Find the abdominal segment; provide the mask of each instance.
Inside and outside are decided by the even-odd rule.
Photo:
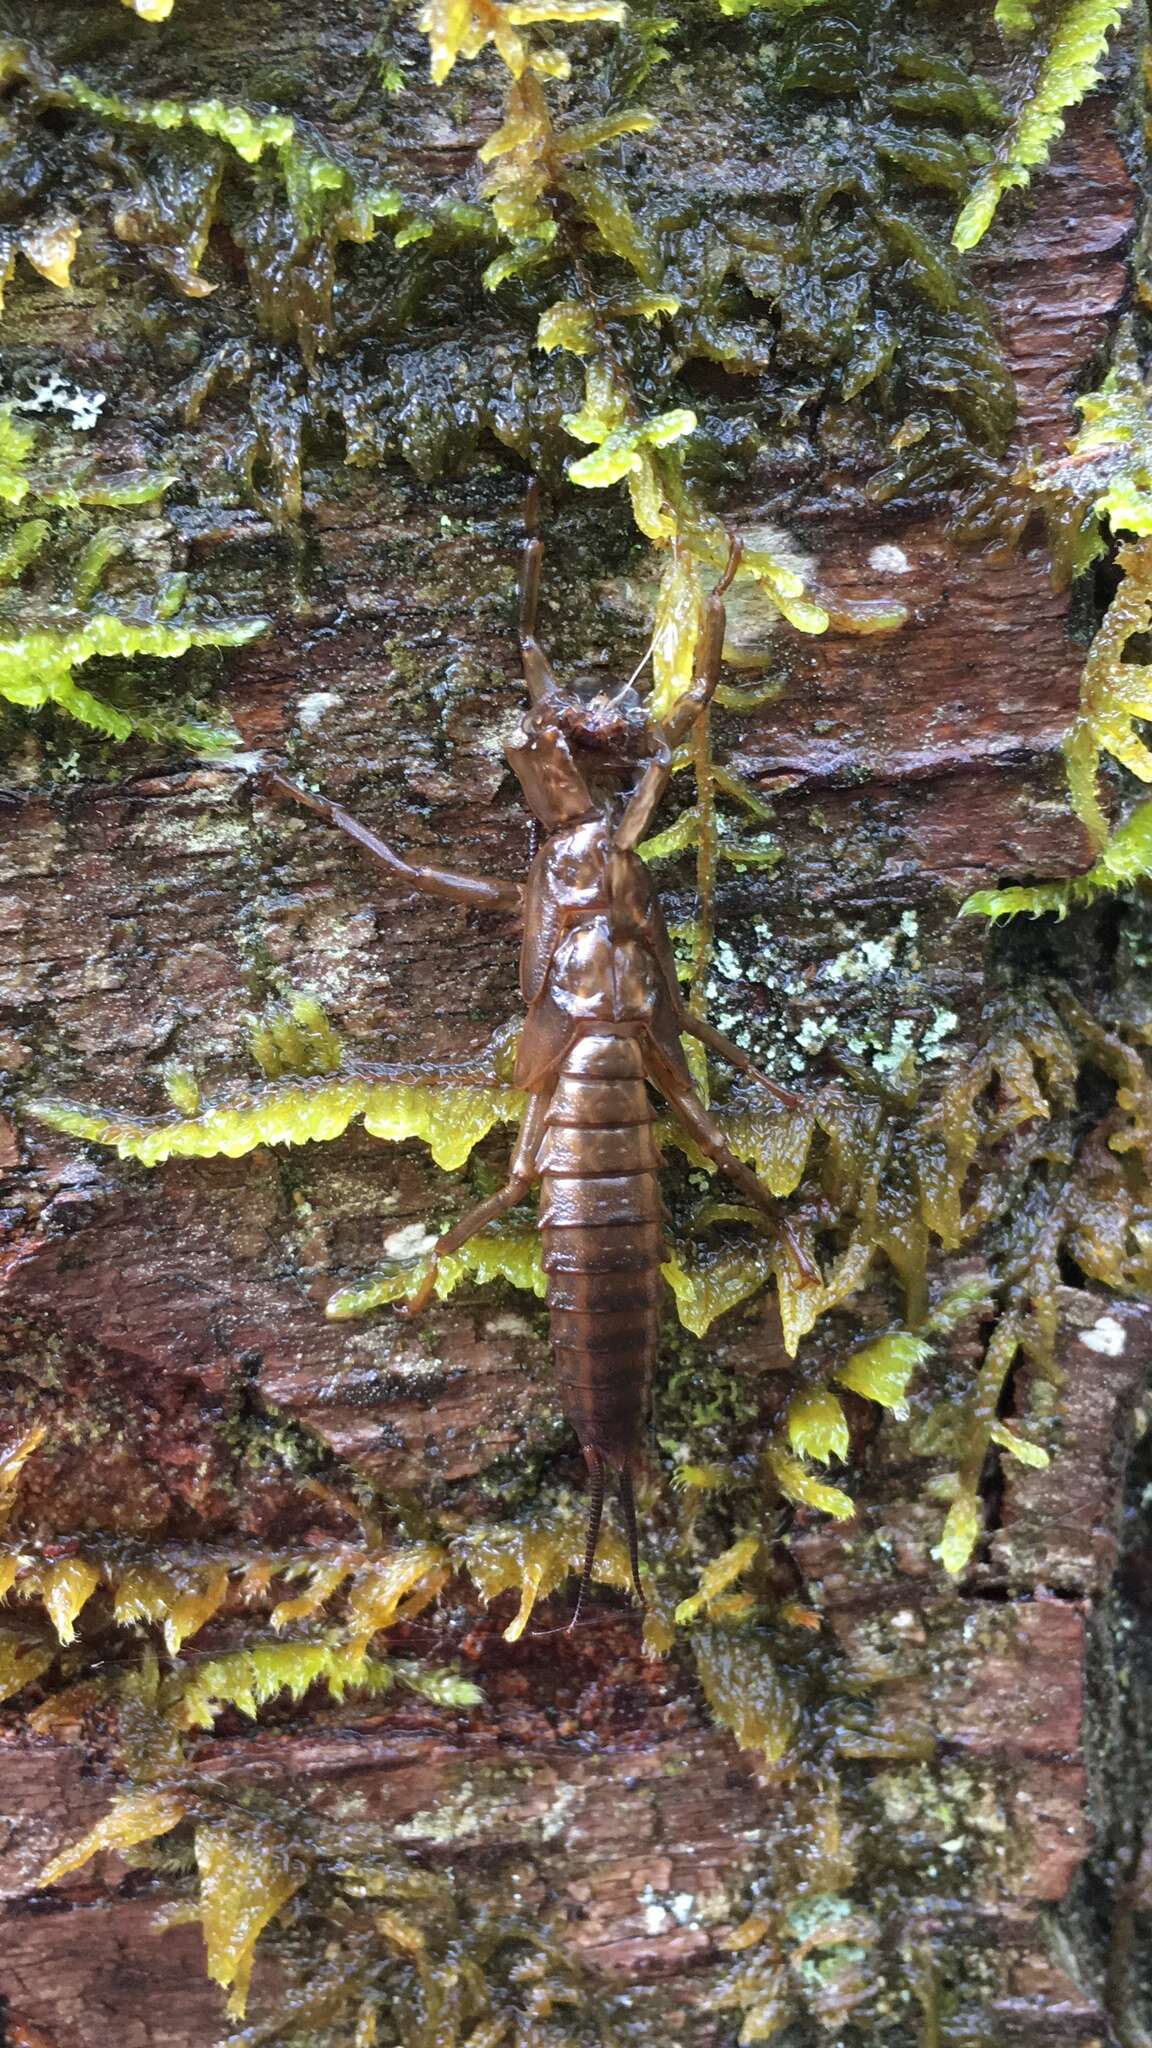
[[[663,1215],[657,1175],[660,1164],[639,1039],[625,1033],[593,1029],[581,1035],[566,1053],[556,1078],[537,1159],[541,1177],[540,1221],[558,1388],[564,1412],[584,1447],[621,1471],[633,1470],[637,1461],[658,1334]]]

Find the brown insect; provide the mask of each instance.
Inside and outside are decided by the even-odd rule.
[[[767,1188],[732,1153],[695,1089],[680,1041],[686,1032],[790,1107],[798,1100],[759,1072],[743,1051],[682,1004],[665,920],[637,849],[670,780],[674,750],[707,708],[719,681],[725,622],[724,599],[742,552],[734,539],[726,568],[708,599],[690,686],[666,721],[655,724],[632,686],[582,695],[559,684],[536,637],[542,544],[535,532],[536,492],[529,493],[520,593],[519,640],[530,709],[504,750],[543,836],[525,885],[407,862],[338,806],[265,769],[265,786],[312,809],[380,862],[399,885],[455,903],[523,915],[520,988],[528,1007],[514,1077],[529,1098],[504,1186],[465,1215],[437,1241],[426,1276],[406,1307],[414,1314],[432,1293],[437,1261],[522,1201],[537,1182],[541,1191],[539,1216],[555,1366],[562,1407],[582,1446],[591,1479],[587,1544],[573,1628],[590,1587],[609,1469],[617,1472],[635,1592],[642,1607],[633,1483],[658,1339],[663,1214],[650,1084],[661,1094],[694,1142],[786,1236],[797,1271],[815,1277]]]

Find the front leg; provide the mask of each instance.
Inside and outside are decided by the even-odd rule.
[[[730,550],[725,570],[708,598],[698,649],[694,679],[664,724],[663,735],[670,749],[676,747],[707,708],[716,690],[720,677],[726,618],[724,596],[736,576],[743,553],[742,543],[730,534]]]
[[[352,839],[368,854],[383,865],[396,882],[408,888],[439,899],[490,910],[516,911],[522,907],[522,887],[514,882],[459,874],[429,865],[407,862],[382,840],[338,805],[301,787],[272,766],[265,766],[258,771],[260,784],[272,794],[290,799],[312,810],[326,822]]]
[[[736,1158],[688,1079],[650,1037],[647,1061],[650,1077],[701,1151],[734,1183],[748,1201],[767,1215],[779,1236],[785,1241],[794,1264],[807,1285],[819,1284],[820,1275],[793,1232],[776,1198],[749,1167]]]

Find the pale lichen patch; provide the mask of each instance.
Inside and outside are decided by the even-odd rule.
[[[1123,1355],[1127,1344],[1127,1334],[1122,1324],[1115,1317],[1104,1315],[1090,1328],[1078,1333],[1078,1341],[1087,1348],[1101,1355],[1114,1358]]]

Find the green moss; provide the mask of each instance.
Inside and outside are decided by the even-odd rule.
[[[1125,322],[1118,334],[1110,366],[1100,387],[1075,399],[1082,423],[1061,454],[1032,469],[1030,487],[1039,496],[1048,515],[1055,578],[1062,583],[1083,572],[1105,548],[1108,530],[1144,538],[1152,533],[1152,412],[1147,385],[1131,323]]]
[[[197,647],[239,646],[263,630],[263,621],[140,624],[113,611],[94,611],[72,628],[45,627],[3,637],[0,627],[0,697],[24,709],[39,710],[48,705],[118,741],[133,735],[152,740],[174,739],[201,752],[226,749],[235,738],[230,729],[202,722],[166,719],[124,710],[75,682],[76,671],[95,659],[148,657],[165,660],[177,659]]]
[[[1054,142],[1063,131],[1066,115],[1095,85],[1110,36],[1127,13],[1127,0],[1071,0],[1061,10],[1012,128],[991,165],[981,175],[957,220],[953,240],[960,250],[972,249],[982,238],[994,216],[1001,197],[1007,190],[1028,184],[1033,169],[1047,160]],[[1031,28],[1031,9],[1014,7],[1000,24],[1015,32]]]
[[[350,1689],[372,1695],[386,1694],[399,1685],[442,1707],[475,1704],[483,1697],[476,1686],[449,1673],[427,1671],[401,1661],[393,1663],[368,1656],[359,1646],[320,1641],[295,1640],[251,1645],[231,1654],[202,1660],[174,1674],[166,1690],[164,1710],[175,1713],[181,1726],[210,1729],[225,1707],[233,1707],[254,1720],[262,1706],[285,1694],[298,1702],[313,1685],[322,1684],[337,1701]]]
[[[335,1073],[342,1063],[343,1044],[316,998],[298,995],[282,1005],[274,1005],[261,1016],[252,1018],[249,1025],[249,1050],[265,1078],[274,1081],[290,1075],[313,1077]]]
[[[438,1261],[434,1291],[438,1299],[445,1299],[468,1277],[484,1285],[497,1278],[543,1299],[547,1280],[542,1267],[538,1235],[505,1231],[488,1231]],[[352,1285],[336,1290],[327,1302],[326,1314],[335,1321],[359,1317],[387,1304],[406,1299],[416,1292],[426,1277],[427,1265],[421,1260],[412,1265],[395,1265]]]
[[[779,1423],[747,1438],[758,1447],[763,1495],[845,1520],[855,1512],[849,1492],[814,1473],[811,1463],[844,1462],[848,1450],[845,1412],[831,1382],[898,1412],[938,1330],[949,1328],[951,1295],[933,1315],[926,1314],[927,1270],[933,1236],[949,1251],[975,1242],[991,1221],[980,1196],[965,1207],[973,1173],[993,1176],[1001,1144],[1014,1132],[1048,1126],[1050,1168],[1018,1219],[1006,1219],[993,1293],[1001,1312],[967,1405],[950,1403],[962,1437],[941,1561],[960,1570],[980,1533],[979,1482],[990,1447],[1027,1457],[1031,1449],[1001,1435],[1000,1397],[1018,1350],[1049,1366],[1060,1249],[1067,1245],[1087,1274],[1126,1289],[1140,1286],[1146,1262],[1123,1236],[1138,1195],[1119,1167],[1110,1180],[1095,1167],[1069,1182],[1067,1161],[1077,1154],[1076,1078],[1087,1064],[1122,1079],[1136,1055],[1129,1042],[1065,1004],[1060,1015],[1038,1003],[995,1020],[977,1057],[961,1063],[921,1105],[916,1084],[902,1115],[832,1086],[795,1111],[765,1110],[758,1095],[715,1110],[738,1154],[756,1163],[779,1192],[799,1195],[797,1239],[823,1273],[814,1283],[750,1212],[733,1203],[704,1205],[699,1222],[701,1248],[673,1247],[664,1267],[683,1327],[698,1335],[775,1279],[784,1346],[799,1359],[802,1384]],[[362,1116],[369,1132],[393,1140],[422,1137],[441,1166],[456,1167],[496,1122],[518,1117],[523,1100],[507,1085],[396,1080],[396,1070],[342,1065],[340,1043],[315,1002],[300,998],[267,1014],[253,1040],[270,1082],[177,1118],[144,1122],[41,1102],[33,1114],[150,1165],[172,1156],[240,1156],[262,1143],[325,1142]],[[886,1267],[906,1295],[908,1324],[812,1371],[803,1347],[825,1318],[832,1318]],[[491,1229],[439,1263],[434,1290],[443,1299],[466,1278],[506,1281],[543,1297],[545,1284],[536,1233]],[[416,1254],[332,1293],[327,1314],[344,1320],[409,1297],[424,1285],[428,1272],[425,1243]],[[1142,1093],[1135,1093],[1130,1150],[1145,1144]],[[818,1205],[828,1219],[820,1258],[807,1215]],[[736,1224],[743,1236],[723,1245],[709,1241],[718,1223]],[[694,1147],[671,1126],[668,1133],[698,1163]],[[970,1313],[973,1302],[962,1289],[956,1314]],[[283,1069],[321,1069],[299,1080]]]
[[[0,1633],[0,1701],[5,1701],[15,1696],[51,1669],[56,1657],[56,1645],[38,1636],[5,1627]]]
[[[1062,919],[1075,907],[1090,904],[1097,896],[1117,893],[1152,875],[1152,801],[1139,805],[1109,839],[1099,859],[1083,874],[1044,884],[977,891],[962,904],[962,914],[986,916],[992,920],[1010,918],[1025,913],[1037,918],[1050,913]],[[1133,746],[1144,746],[1137,739]]]
[[[264,1935],[278,1960],[275,2036],[332,2040],[352,2037],[394,2048],[432,2037],[444,2048],[519,2037],[537,2048],[610,2048],[625,2038],[612,2027],[594,1984],[566,1959],[558,1942],[520,1916],[473,1901],[451,1878],[397,1851],[384,1830],[366,1822],[324,1817],[262,1791],[235,1796],[203,1781],[173,1789],[139,1789],[122,1796],[98,1825],[43,1873],[41,1883],[56,1882],[106,1847],[148,1863],[160,1837],[168,1864],[186,1875],[205,1938],[208,1974],[228,1992],[228,2012],[237,2019],[244,2014],[257,1941]],[[229,2038],[237,2042],[270,2038],[263,2025]],[[342,1929],[338,1945],[323,1932],[334,1916]]]
[[[271,363],[251,351],[238,375],[251,394],[254,448],[236,456],[246,489],[283,524],[301,516],[297,457],[278,472],[277,447],[339,424],[355,461],[397,448],[426,477],[488,457],[494,440],[553,470],[563,449],[560,414],[576,410],[532,346],[572,348],[599,377],[612,370],[623,412],[604,432],[634,434],[641,419],[690,410],[666,371],[656,381],[641,330],[655,319],[669,323],[669,361],[720,363],[734,378],[767,379],[766,406],[786,444],[802,387],[805,407],[848,408],[897,431],[892,462],[874,480],[882,496],[970,479],[973,518],[1003,518],[1011,495],[996,465],[1011,424],[1012,399],[991,324],[948,247],[948,198],[967,187],[1004,120],[995,93],[918,23],[895,35],[883,10],[861,3],[833,18],[820,6],[795,14],[756,115],[776,160],[793,166],[794,187],[753,208],[735,201],[705,221],[646,204],[636,154],[667,147],[682,109],[635,106],[635,91],[654,71],[668,22],[639,20],[620,35],[621,62],[607,34],[570,59],[548,24],[620,21],[615,0],[521,8],[488,4],[425,11],[436,79],[493,41],[512,80],[504,120],[484,146],[490,214],[455,189],[438,201],[403,194],[293,115],[215,97],[155,100],[107,90],[71,69],[53,74],[44,53],[13,53],[13,75],[28,77],[31,121],[46,77],[56,98],[89,123],[94,150],[104,123],[139,160],[134,198],[113,210],[111,229],[193,300],[213,287],[199,272],[213,218],[222,218],[243,250],[259,325],[285,352]],[[702,561],[722,560],[726,537],[673,451],[645,451],[629,482],[640,530],[665,545],[674,527]],[[367,242],[383,217],[395,219],[401,261],[374,269],[372,350],[346,336],[332,308],[338,253]],[[464,380],[443,373],[435,349],[411,344],[413,320],[429,306],[441,328],[469,315],[486,263],[488,284],[509,296],[498,349],[474,332]],[[782,556],[760,562],[750,548],[745,566],[800,631],[823,631],[829,617],[864,628],[868,609],[806,590]],[[573,73],[579,118],[555,124],[543,94],[549,80]],[[700,415],[700,452],[687,448],[689,472],[727,425],[713,405]],[[812,148],[812,109],[826,103],[832,118],[819,148]],[[621,286],[621,268],[641,280],[639,292]],[[490,261],[493,235],[509,245]],[[91,207],[90,191],[66,204]],[[381,375],[380,347],[394,358]]]
[[[171,1157],[242,1157],[264,1144],[300,1144],[332,1141],[360,1117],[371,1135],[397,1142],[416,1137],[427,1143],[437,1164],[450,1171],[463,1164],[478,1141],[500,1121],[515,1121],[522,1109],[522,1099],[509,1087],[430,1087],[426,1081],[391,1079],[387,1068],[351,1067],[341,1073],[298,1081],[283,1080],[260,1090],[235,1092],[180,1120],[135,1120],[43,1100],[27,1105],[30,1116],[153,1167]]]
[[[798,1732],[798,1704],[777,1670],[773,1641],[754,1631],[705,1627],[693,1631],[693,1649],[699,1676],[710,1706],[720,1724],[730,1729],[742,1748],[761,1751],[769,1766],[781,1762]]]
[[[45,515],[22,520],[3,544],[0,599],[0,698],[27,711],[50,707],[114,739],[174,740],[199,751],[216,751],[235,743],[231,727],[128,709],[78,682],[76,675],[94,661],[178,660],[196,648],[240,646],[260,634],[268,623],[262,618],[213,618],[188,601],[186,577],[168,575],[149,587],[114,596],[101,590],[107,571],[127,549],[132,527],[101,527],[86,537],[85,516],[91,507],[131,510],[155,505],[171,482],[169,475],[107,473],[89,457],[37,461],[37,436],[6,407],[0,408],[0,500],[16,511]],[[68,599],[60,601],[58,558],[71,556]]]
[[[95,90],[74,74],[66,74],[60,82],[66,98],[82,110],[108,121],[169,131],[188,125],[227,142],[246,163],[256,163],[267,148],[283,153],[298,147],[295,124],[289,116],[276,113],[257,115],[242,107],[228,105],[216,98],[187,103],[171,99],[132,102]],[[310,157],[295,155],[293,160],[308,165]],[[307,172],[300,168],[306,182],[312,182]]]
[[[506,1591],[519,1593],[519,1608],[504,1631],[506,1640],[517,1641],[525,1631],[537,1601],[557,1589],[582,1568],[585,1540],[583,1504],[570,1497],[556,1506],[543,1508],[517,1522],[484,1524],[468,1530],[456,1541],[456,1554],[486,1602],[490,1602]],[[595,1580],[627,1591],[631,1584],[629,1561],[623,1540],[615,1531],[608,1530],[601,1544],[595,1567]]]
[[[29,460],[35,439],[33,430],[13,417],[11,405],[0,407],[0,502],[15,508],[22,506],[32,485],[27,473]]]

